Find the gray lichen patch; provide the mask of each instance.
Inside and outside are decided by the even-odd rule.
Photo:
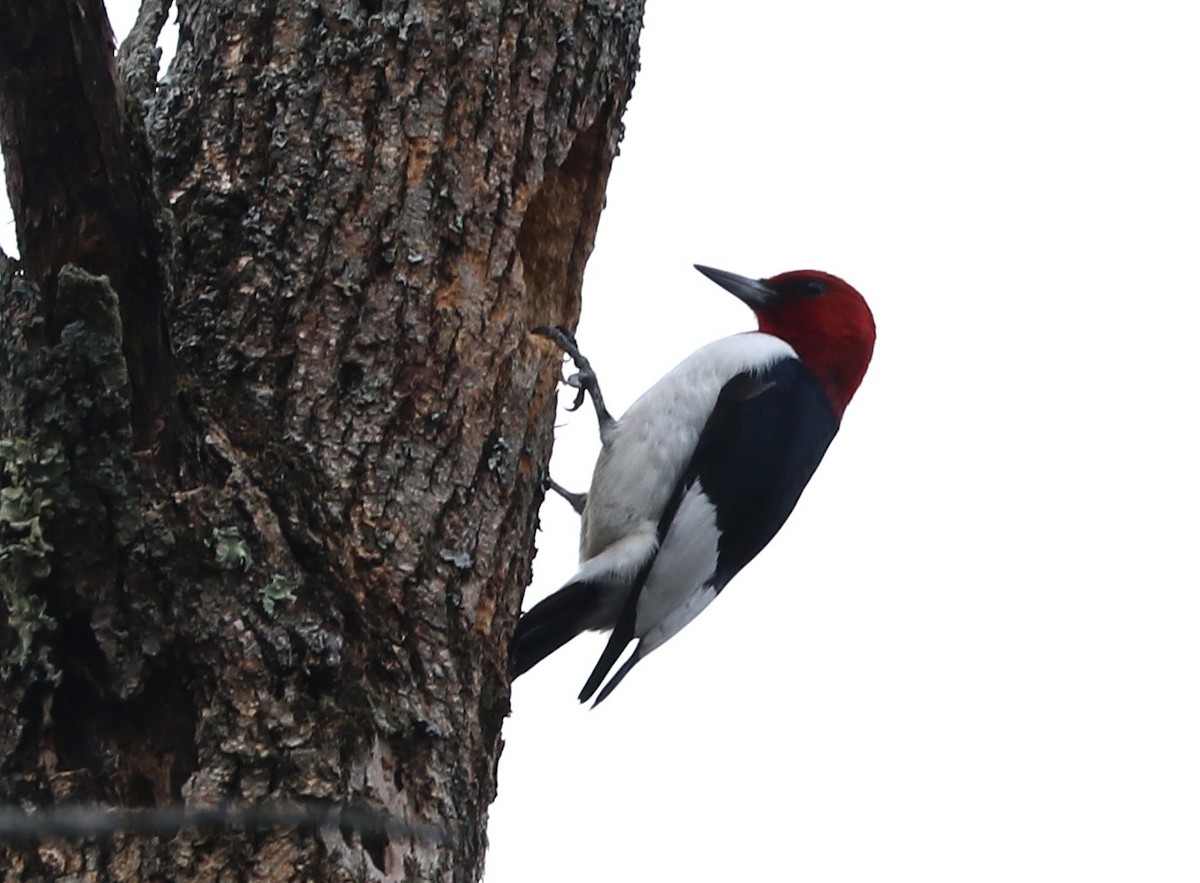
[[[294,591],[297,586],[296,582],[283,574],[275,573],[270,581],[261,591],[260,596],[263,607],[268,615],[274,615],[276,603],[286,601],[296,601]]]
[[[0,319],[8,331],[0,346],[0,458],[0,576],[9,624],[18,637],[7,663],[25,665],[39,634],[53,627],[64,605],[70,610],[73,597],[110,598],[121,550],[129,548],[140,528],[139,494],[130,423],[130,380],[122,348],[122,329],[118,297],[107,280],[68,265],[58,275],[57,293],[45,320],[39,290],[18,278],[11,279],[0,301]]]
[[[5,665],[23,666],[28,662],[37,632],[54,626],[55,622],[46,612],[44,600],[37,594],[36,583],[50,575],[53,547],[46,538],[46,525],[58,501],[69,491],[66,484],[67,465],[61,449],[55,446],[38,449],[27,438],[11,437],[0,440],[0,541],[0,588],[8,613],[9,626],[17,632],[18,644]]]
[[[253,556],[248,544],[237,527],[214,528],[210,542],[218,564],[220,568],[227,571],[235,570],[248,571],[253,564]]]

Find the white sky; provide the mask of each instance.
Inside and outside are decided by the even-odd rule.
[[[868,297],[880,328],[875,361],[826,460],[782,534],[693,625],[641,664],[601,708],[587,712],[574,701],[604,642],[598,635],[577,640],[516,683],[492,822],[486,883],[773,880],[838,881],[1189,881],[1200,879],[1200,485],[1196,339],[1200,308],[1200,122],[1195,111],[1200,71],[1189,4],[1144,0],[1140,5],[1052,0],[1002,4],[691,0],[649,3],[637,86],[586,286],[580,339],[616,412],[702,342],[752,326],[748,310],[689,268],[696,261],[758,277],[807,266],[841,274]],[[577,520],[563,502],[547,501],[530,603],[565,583],[575,567]],[[582,490],[597,449],[593,416],[564,414],[553,469],[560,482]],[[2,219],[0,241],[12,253],[12,220]],[[113,9],[118,34],[133,19]]]

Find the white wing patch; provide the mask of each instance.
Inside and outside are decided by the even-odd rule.
[[[719,534],[714,507],[698,482],[687,488],[638,599],[635,632],[640,641],[639,652],[643,656],[664,643],[692,620],[714,599],[718,591],[710,583],[717,567]]]

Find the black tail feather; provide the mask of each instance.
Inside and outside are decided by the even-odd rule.
[[[636,603],[627,603],[626,607],[612,632],[601,656],[579,695],[579,702],[586,702],[596,691],[626,647],[634,639],[634,631],[636,608]],[[615,680],[620,680],[632,665],[632,661],[623,666]],[[608,685],[600,698],[608,695],[615,683]],[[636,651],[632,659],[636,660]]]
[[[599,586],[586,582],[569,584],[540,602],[522,616],[518,623],[510,645],[510,670],[514,679],[527,671],[582,632],[595,626],[596,608],[598,602]]]
[[[641,658],[640,647],[639,645],[612,678],[608,681],[598,695],[592,707],[595,707],[605,700]]]

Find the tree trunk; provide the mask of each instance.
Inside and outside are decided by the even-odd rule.
[[[0,800],[29,807],[81,802],[153,807],[278,799],[381,807],[408,823],[387,833],[284,827],[237,831],[184,827],[170,834],[0,846],[6,880],[478,880],[508,698],[507,645],[527,581],[554,417],[560,353],[528,331],[537,324],[572,324],[633,77],[642,3],[616,0],[470,0],[457,4],[363,0],[188,0],[179,5],[180,43],[168,77],[156,84],[153,44],[168,10],[148,0],[116,64],[101,0],[0,0],[0,127],[22,258],[20,268],[0,254],[0,583],[5,601],[0,633]]]

